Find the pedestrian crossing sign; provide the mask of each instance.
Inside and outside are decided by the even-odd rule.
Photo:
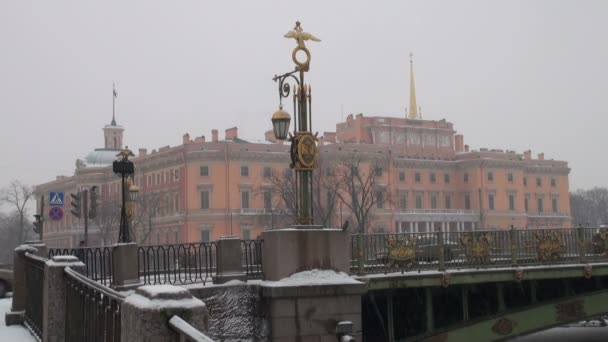
[[[62,192],[50,192],[50,198],[49,202],[51,206],[63,206],[64,204],[64,193]]]

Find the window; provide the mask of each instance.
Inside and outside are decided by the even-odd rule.
[[[529,211],[528,207],[529,209],[529,199],[527,195],[524,200],[524,208],[527,213]]]
[[[487,175],[487,180],[490,182],[494,181],[494,173],[492,172],[488,172]]]
[[[359,176],[359,172],[358,167],[353,166],[352,168],[351,166],[351,172],[352,176]]]
[[[451,209],[451,197],[450,195],[446,195],[445,198],[445,208],[447,209]]]
[[[543,211],[543,200],[542,198],[538,198],[537,201],[537,209],[538,213],[542,213]]]
[[[515,196],[513,194],[509,194],[508,196],[509,206],[509,210],[513,211],[514,209],[515,211]]]
[[[557,198],[552,198],[552,209],[553,213],[557,213],[558,211],[558,207]]]
[[[468,173],[464,173],[463,178],[464,183],[468,183],[469,179],[469,177]]]
[[[416,207],[417,209],[421,209],[422,207],[422,195],[416,195],[415,199],[416,203]]]
[[[286,178],[291,178],[292,176],[292,170],[289,168],[285,168],[283,171],[283,176]]]
[[[552,177],[550,183],[552,187],[556,187],[556,178]]]
[[[405,182],[405,171],[401,170],[400,172],[399,170],[399,181],[401,182]]]
[[[523,185],[526,186],[527,186],[527,177],[524,177],[523,180]]]
[[[378,166],[377,165],[375,170],[376,172],[376,176],[378,177],[382,177],[383,173],[383,168]]]
[[[241,172],[240,172],[242,177],[248,177],[249,175],[249,167],[247,166],[241,166]]]
[[[416,183],[420,183],[421,181],[421,176],[419,172],[415,172],[415,181]]]
[[[471,209],[471,205],[470,196],[469,194],[465,194],[464,199],[465,205],[465,209]]]
[[[407,207],[407,193],[401,193],[399,196],[399,208],[402,209],[406,209]]]
[[[174,178],[174,171],[172,168],[170,171],[170,175],[169,182],[172,182]]]
[[[249,201],[249,191],[242,191],[241,194],[241,208],[248,209],[246,208],[250,208]]]
[[[160,173],[156,175],[156,184],[159,185],[161,184],[161,175]]]
[[[200,195],[201,201],[201,209],[209,209],[210,207],[210,200],[209,191],[201,191]]]
[[[431,194],[431,209],[436,209],[437,207],[437,196],[433,194],[432,196]]]
[[[209,176],[209,167],[207,166],[200,166],[200,176],[205,176],[203,177]]]
[[[382,191],[377,191],[376,194],[376,204],[378,209],[380,209],[384,208],[384,192]]]
[[[177,245],[180,241],[179,240],[179,231],[177,230],[175,231],[174,232],[174,241]]]
[[[263,178],[267,179],[272,177],[272,171],[271,167],[264,167],[263,170]]]
[[[507,176],[507,180],[509,183],[513,183],[513,173],[508,173]]]
[[[332,191],[328,191],[327,194],[327,207],[330,208],[331,208],[333,203],[334,203],[334,193]]]
[[[263,196],[264,206],[265,209],[269,209],[272,207],[271,198],[271,192],[267,190],[263,192]]]
[[[542,185],[542,181],[541,177],[537,177],[536,180],[536,185],[537,187],[541,187]]]
[[[444,182],[445,184],[449,184],[450,182],[450,175],[448,174],[444,174]]]
[[[179,180],[179,171],[180,170],[176,169],[174,174],[175,176],[175,180]]]
[[[208,229],[201,229],[200,234],[201,232],[201,241],[204,242],[209,242],[210,240],[210,230]]]
[[[435,173],[430,173],[430,183],[434,183],[436,182],[436,178]]]
[[[488,206],[489,210],[494,210],[494,194],[489,194],[488,197]]]
[[[174,203],[174,207],[176,212],[179,212],[179,193],[176,193],[175,196]]]

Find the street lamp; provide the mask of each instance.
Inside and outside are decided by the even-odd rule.
[[[311,134],[311,87],[304,82],[304,73],[309,71],[311,56],[310,52],[305,45],[305,41],[310,40],[319,42],[321,40],[302,30],[300,22],[296,22],[294,29],[288,32],[284,37],[296,39],[297,45],[292,52],[292,59],[296,65],[295,70],[281,75],[275,75],[273,81],[278,82],[279,98],[279,110],[272,115],[272,123],[275,136],[279,141],[287,138],[291,116],[282,108],[282,99],[289,97],[291,90],[290,86],[287,82],[290,78],[295,81],[293,96],[293,101],[295,117],[293,135],[289,133],[291,163],[290,167],[296,170],[295,190],[297,194],[295,206],[298,225],[313,225],[312,188],[312,171],[316,167],[317,149],[316,145],[317,139],[317,134]]]
[[[128,189],[127,189],[125,180],[134,174],[134,165],[128,158],[135,155],[127,148],[116,155],[119,158],[113,162],[113,172],[116,174],[121,176],[122,182],[122,200],[119,235],[118,242],[121,243],[127,243],[131,242],[131,236],[129,230],[129,224],[126,209],[126,198]]]

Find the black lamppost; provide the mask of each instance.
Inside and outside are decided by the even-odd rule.
[[[287,139],[288,132],[291,116],[283,110],[282,99],[290,96],[290,85],[286,82],[290,77],[295,81],[293,99],[295,118],[293,134],[289,134],[291,162],[290,167],[296,170],[296,178],[295,185],[297,193],[295,207],[297,214],[297,225],[313,225],[312,188],[312,172],[316,166],[317,150],[316,146],[317,134],[311,134],[311,87],[304,83],[304,73],[309,70],[311,55],[304,42],[308,40],[319,41],[319,39],[302,30],[300,22],[296,22],[294,29],[288,32],[284,37],[296,39],[297,46],[292,53],[292,59],[296,65],[295,70],[281,75],[275,75],[273,81],[278,82],[280,101],[279,110],[274,113],[272,117],[273,128],[275,136],[279,141]]]
[[[126,209],[126,204],[127,200],[126,198],[128,190],[126,187],[126,179],[134,174],[134,164],[127,158],[135,156],[127,147],[126,149],[117,154],[118,159],[113,162],[113,172],[116,174],[121,176],[122,180],[122,201],[120,221],[120,227],[118,241],[120,243],[127,243],[131,242],[131,235],[129,229],[129,224]]]

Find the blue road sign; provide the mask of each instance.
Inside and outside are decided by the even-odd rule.
[[[63,210],[59,207],[52,207],[49,211],[49,217],[54,221],[58,221],[62,219],[63,217]]]
[[[50,206],[64,206],[64,193],[62,192],[50,192],[50,198],[49,200]]]

